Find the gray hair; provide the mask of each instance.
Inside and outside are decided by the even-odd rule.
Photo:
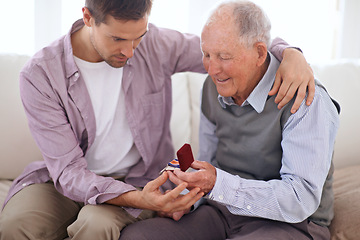
[[[235,24],[238,28],[239,39],[245,46],[250,47],[254,44],[258,42],[264,42],[268,46],[270,45],[270,41],[271,37],[270,32],[271,28],[271,24],[269,19],[265,13],[262,8],[252,2],[244,0],[233,0],[220,3],[213,11],[206,23],[206,26],[216,22],[217,17],[228,17],[230,21],[235,21]],[[233,15],[231,16],[226,16],[228,11],[232,11]]]

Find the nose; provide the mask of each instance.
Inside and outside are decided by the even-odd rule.
[[[219,64],[213,59],[209,59],[208,62],[207,71],[209,75],[214,76],[220,73],[221,72],[221,68]]]
[[[134,43],[133,41],[127,41],[125,45],[123,47],[121,51],[121,53],[127,57],[127,58],[131,58],[134,54],[134,48],[135,50]]]

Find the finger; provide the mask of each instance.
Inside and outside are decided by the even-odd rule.
[[[277,104],[281,102],[286,95],[291,85],[288,84],[290,83],[284,82],[283,81],[279,89],[279,90],[275,99],[275,103]]]
[[[152,190],[159,189],[159,187],[163,185],[167,180],[168,178],[168,173],[165,171],[164,173],[155,179],[151,181],[147,184],[145,185]]]
[[[191,172],[183,172],[179,170],[175,170],[173,173],[181,180],[184,182],[188,183],[187,189],[191,189],[195,187],[200,187],[202,188],[206,186],[210,183],[210,185],[215,178],[216,180],[216,168],[210,164],[206,162],[200,162],[197,164],[201,165],[201,169],[199,171]]]
[[[276,73],[274,84],[272,88],[268,94],[268,95],[272,96],[275,95],[278,91],[280,87],[281,83],[281,78],[280,74]]]
[[[183,181],[176,176],[173,172],[169,171],[168,176],[169,174],[169,180],[174,183],[174,184],[179,185],[184,182],[185,181]]]
[[[206,169],[208,165],[208,163],[203,161],[194,160],[194,161],[191,166],[192,168],[197,170]]]
[[[310,81],[308,85],[308,96],[306,102],[307,105],[309,106],[312,102],[314,98],[315,92],[315,83],[314,81]]]
[[[185,194],[180,196],[176,201],[178,201],[178,205],[181,202],[187,204],[191,203],[191,205],[190,206],[200,199],[203,194],[203,192],[201,192],[200,188],[196,187],[198,188],[193,188],[192,190]]]
[[[179,197],[179,196],[183,190],[187,187],[187,183],[181,183],[181,184],[177,186],[177,187],[170,191],[164,194],[164,200],[167,201],[171,201]]]
[[[283,98],[282,96],[281,101],[278,102],[278,109],[280,109],[284,106],[292,99],[295,94],[297,90],[297,86],[292,84],[288,86],[284,86],[284,89],[281,89],[283,87],[281,87],[279,93],[281,90],[283,94]],[[276,98],[275,101],[276,103]]]
[[[187,174],[179,169],[175,169],[172,173],[177,177],[184,175],[185,175]]]
[[[200,190],[199,188],[195,188],[185,195],[184,195],[177,199],[176,200],[175,204],[172,209],[172,212],[175,212],[183,210],[187,210],[203,197],[204,193],[203,192],[199,192]]]
[[[298,110],[306,95],[307,86],[304,84],[300,86],[299,87],[296,98],[293,105],[291,109],[291,113],[295,113]]]
[[[186,194],[181,197],[184,198],[184,199],[189,201],[194,198],[199,197],[199,195],[203,194],[204,193],[199,191],[202,190],[198,187],[194,188]]]
[[[194,174],[194,172],[190,173],[181,171],[182,170],[177,169],[173,171],[173,173],[177,178],[183,182],[188,182],[186,183],[192,182],[191,176],[195,175]]]

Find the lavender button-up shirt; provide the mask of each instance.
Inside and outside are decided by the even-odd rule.
[[[23,173],[14,181],[6,201],[25,186],[32,184],[53,181],[56,188],[59,192],[73,200],[87,204],[100,204],[119,195],[135,189],[134,186],[144,186],[148,181],[157,177],[159,172],[174,156],[174,152],[169,127],[172,103],[171,92],[171,75],[177,72],[192,71],[206,73],[202,63],[202,54],[200,50],[200,42],[198,36],[182,34],[176,31],[158,28],[150,23],[148,32],[136,50],[134,55],[124,67],[122,87],[125,93],[126,115],[137,148],[142,158],[135,166],[131,168],[124,182],[115,180],[110,177],[99,176],[87,169],[87,163],[84,157],[86,152],[92,145],[94,141],[96,130],[95,118],[88,91],[82,76],[74,61],[71,43],[71,34],[83,27],[83,21],[75,22],[70,32],[36,54],[26,65],[20,73],[20,86],[21,96],[28,120],[31,132],[43,156],[44,161],[34,162],[27,166]],[[139,214],[139,210],[127,209],[135,216]]]

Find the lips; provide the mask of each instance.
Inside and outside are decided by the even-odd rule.
[[[122,62],[127,61],[127,58],[125,57],[116,57],[117,60]]]
[[[127,61],[128,58],[127,57],[122,55],[123,56],[118,56],[114,55],[114,56],[116,59],[117,60],[122,62]]]
[[[226,78],[228,79],[216,79],[216,81],[221,83],[224,82],[228,81],[230,78]]]

